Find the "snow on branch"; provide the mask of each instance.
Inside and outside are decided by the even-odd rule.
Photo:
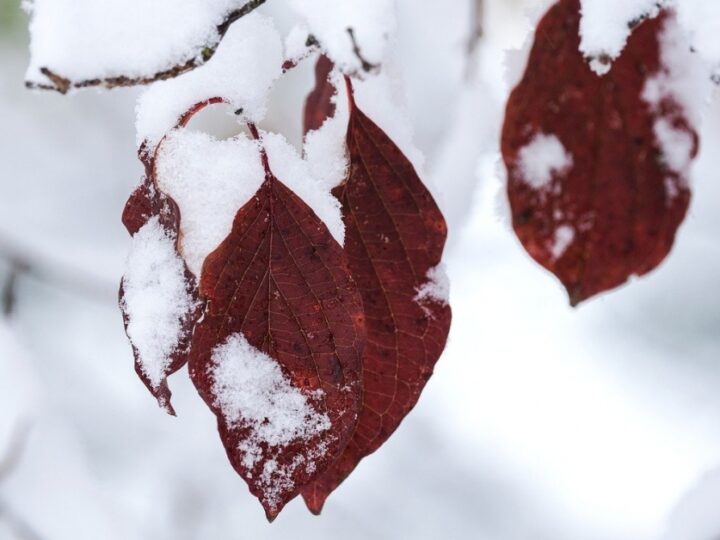
[[[71,89],[94,87],[114,88],[149,84],[153,82],[170,79],[194,69],[210,60],[231,25],[263,4],[267,0],[250,0],[240,7],[226,12],[210,33],[203,26],[213,19],[211,8],[230,3],[220,0],[209,3],[210,7],[193,9],[190,1],[186,11],[175,9],[175,16],[169,21],[149,16],[146,20],[154,23],[154,27],[136,33],[146,37],[142,51],[130,46],[132,40],[122,39],[121,27],[110,13],[94,21],[110,21],[111,29],[103,29],[103,25],[94,25],[96,32],[83,33],[81,38],[73,38],[63,32],[58,35],[48,29],[62,27],[53,15],[58,14],[57,9],[64,11],[59,17],[75,32],[82,10],[77,6],[59,6],[64,2],[57,2],[52,6],[45,0],[36,0],[30,6],[33,19],[31,26],[32,41],[31,45],[32,59],[25,85],[32,89],[52,90],[65,94]],[[103,63],[106,55],[121,65],[131,65],[129,71],[107,75],[99,75],[103,70],[114,71]],[[197,35],[205,33],[200,46],[196,45],[189,51],[177,52],[187,43],[197,43]],[[109,45],[105,51],[101,45],[98,63],[93,60],[97,42]],[[138,19],[138,13],[129,7],[122,10],[123,15]],[[35,65],[53,57],[58,60],[58,68],[48,61],[46,65]],[[80,67],[76,74],[71,74],[72,68],[64,69],[67,62]],[[166,10],[156,6],[153,12],[161,15],[170,13],[172,9]],[[43,75],[47,81],[32,80],[36,73]],[[150,8],[142,3],[137,6],[139,12],[146,11]],[[171,35],[166,35],[159,27],[170,28]],[[156,32],[156,36],[147,36],[148,31]],[[105,33],[105,39],[98,36],[99,32]],[[147,14],[143,13],[139,18],[144,19]],[[68,49],[75,54],[66,55]],[[130,31],[138,30],[130,25]],[[58,50],[61,57],[56,58]]]

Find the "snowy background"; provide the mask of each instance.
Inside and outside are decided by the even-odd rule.
[[[171,379],[178,419],[161,412],[135,375],[115,296],[130,240],[118,219],[125,201],[142,172],[135,155],[134,106],[138,91],[89,92],[68,96],[28,92],[22,87],[27,58],[26,18],[13,0],[0,0],[0,284],[7,284],[15,268],[13,311],[0,321],[0,539],[84,540],[89,539],[259,539],[302,538],[395,539],[714,540],[720,533],[720,285],[720,187],[717,183],[720,100],[704,115],[701,155],[693,171],[695,197],[670,258],[652,275],[572,310],[558,281],[530,260],[509,228],[499,196],[498,139],[505,96],[503,50],[521,45],[530,27],[522,13],[533,1],[490,0],[485,7],[485,33],[473,57],[468,56],[470,0],[445,1],[441,11],[433,0],[399,0],[399,54],[416,145],[424,152],[429,179],[439,187],[452,229],[446,260],[452,283],[453,324],[449,344],[417,408],[379,453],[366,459],[329,501],[321,518],[311,516],[297,499],[271,525],[228,462],[215,430],[214,420],[182,372]],[[301,103],[312,83],[311,66],[288,75],[274,93],[266,125],[299,142]],[[228,117],[207,115],[205,126],[222,133]]]

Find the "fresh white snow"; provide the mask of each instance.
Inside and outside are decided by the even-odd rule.
[[[426,276],[427,280],[424,284],[417,289],[417,294],[414,300],[421,305],[431,301],[439,303],[442,305],[447,305],[449,301],[450,291],[450,284],[445,267],[442,263],[429,269]]]
[[[30,64],[27,71],[27,80],[43,83],[49,82],[39,71],[41,67],[47,67],[62,76],[76,81],[119,76],[139,77],[148,76],[201,55],[203,48],[216,44],[219,38],[216,28],[230,11],[244,4],[243,0],[104,0],[31,0],[23,3],[32,14],[30,26]]]
[[[170,356],[175,350],[181,335],[183,318],[191,310],[193,300],[187,290],[183,263],[175,251],[175,240],[159,222],[159,217],[153,217],[133,236],[131,249],[127,260],[124,278],[124,309],[128,318],[127,334],[137,350],[140,367],[153,386],[157,387],[163,380],[171,360]]]
[[[267,95],[274,81],[282,73],[283,53],[282,40],[271,19],[254,12],[233,24],[210,61],[196,69],[177,78],[155,83],[139,97],[137,109],[137,145],[147,140],[152,148],[171,129],[176,125],[181,115],[197,103],[216,97],[224,98],[236,111],[242,109],[241,118],[256,122],[260,121],[265,115]]]
[[[532,140],[518,152],[517,167],[525,183],[536,189],[546,188],[554,176],[564,174],[571,167],[573,162],[572,158],[556,135],[539,133],[534,136]]]
[[[389,36],[393,35],[396,24],[393,0],[338,1],[334,0],[292,0],[288,3],[305,22],[310,31],[319,41],[330,58],[346,72],[357,72],[362,70],[362,63],[353,50],[353,43],[347,29],[352,28],[363,59],[373,64],[378,64],[383,60]]]
[[[564,223],[555,230],[552,243],[550,247],[550,252],[554,260],[559,259],[566,251],[575,238],[575,231],[573,227]]]
[[[156,180],[160,189],[172,197],[179,206],[181,217],[180,251],[191,272],[199,277],[205,258],[229,235],[236,212],[252,197],[264,180],[265,176],[257,144],[243,134],[229,140],[218,140],[207,134],[186,129],[179,129],[171,132],[161,145],[156,160]]]
[[[320,398],[323,392],[317,389],[314,396],[307,396],[292,384],[275,360],[249,344],[242,334],[236,333],[214,349],[212,356],[213,365],[211,372],[216,403],[229,425],[249,429],[249,436],[241,442],[238,449],[242,455],[242,465],[251,470],[264,456],[268,457],[290,444],[300,441],[309,441],[330,429],[331,425],[328,415],[315,409],[309,398]],[[290,463],[283,464],[274,459],[266,459],[260,479],[270,503],[274,504],[279,493],[292,487],[292,475],[302,465],[308,473],[314,470],[312,459],[321,453],[325,445],[322,441],[306,448],[305,452],[297,454]]]

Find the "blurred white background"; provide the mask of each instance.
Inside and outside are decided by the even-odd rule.
[[[0,321],[0,539],[38,540],[347,538],[352,539],[715,540],[720,534],[719,504],[720,432],[720,190],[718,179],[720,124],[719,101],[706,113],[691,209],[670,258],[653,274],[572,310],[559,283],[527,257],[512,233],[501,208],[498,143],[506,90],[503,75],[504,48],[521,45],[529,28],[523,12],[532,1],[487,0],[484,21],[485,34],[470,58],[471,0],[399,0],[399,52],[416,142],[425,154],[427,177],[438,189],[453,232],[447,253],[454,318],[449,344],[417,408],[382,449],[364,461],[327,504],[321,518],[311,516],[297,499],[271,525],[227,461],[210,414],[182,370],[171,379],[178,419],[165,416],[136,377],[115,296],[129,240],[119,218],[125,200],[140,177],[133,126],[135,89],[67,96],[27,92],[22,85],[27,58],[26,21],[15,0],[0,0],[0,284],[6,284],[15,264],[13,312]],[[267,125],[299,140],[302,99],[312,83],[310,64],[288,76],[275,93]]]

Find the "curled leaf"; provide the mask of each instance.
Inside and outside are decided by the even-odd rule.
[[[642,275],[654,269],[667,256],[688,207],[690,192],[687,182],[687,167],[697,153],[698,137],[671,85],[657,83],[672,75],[661,54],[664,35],[673,21],[673,13],[666,11],[656,18],[643,21],[633,32],[623,52],[602,78],[591,71],[579,50],[580,0],[561,0],[551,7],[539,24],[525,74],[509,98],[502,136],[502,155],[508,170],[508,190],[514,230],[531,257],[559,277],[574,305],[600,292],[622,285],[631,275]]]
[[[173,200],[161,192],[153,181],[152,158],[145,156],[146,176],[142,183],[133,193],[126,204],[122,218],[127,230],[133,237],[133,246],[128,261],[128,267],[120,285],[119,300],[126,332],[131,342],[135,359],[135,370],[145,385],[161,406],[171,414],[175,414],[171,404],[171,394],[166,378],[186,364],[193,327],[201,310],[197,298],[195,280],[177,251],[179,211]]]

